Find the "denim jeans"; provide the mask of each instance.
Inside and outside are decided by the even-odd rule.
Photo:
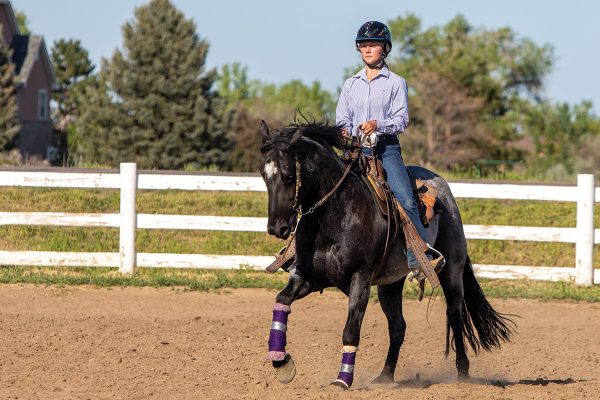
[[[417,205],[410,182],[408,172],[406,168],[401,154],[401,150],[399,142],[396,136],[388,135],[383,135],[378,138],[378,142],[374,149],[363,148],[363,153],[370,156],[374,153],[375,155],[382,163],[387,176],[387,182],[392,192],[398,201],[402,206],[411,220],[423,241],[427,242],[427,235],[425,229],[419,216]],[[418,263],[414,254],[411,249],[407,249],[407,260],[409,266],[417,266]]]

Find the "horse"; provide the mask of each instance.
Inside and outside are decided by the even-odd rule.
[[[384,366],[374,383],[393,383],[399,352],[404,340],[406,327],[402,309],[402,293],[408,271],[405,250],[406,242],[402,234],[396,239],[382,269],[392,271],[385,279],[376,281],[373,276],[384,250],[387,230],[386,217],[380,212],[367,185],[356,171],[349,172],[335,150],[344,148],[340,127],[310,121],[293,124],[272,132],[263,120],[259,128],[262,139],[261,156],[261,173],[268,191],[268,233],[282,239],[288,239],[295,227],[296,257],[289,271],[288,283],[276,296],[270,333],[268,358],[276,370],[278,380],[286,384],[293,379],[296,371],[293,359],[285,349],[288,316],[293,302],[310,294],[333,286],[349,297],[347,320],[342,335],[343,351],[341,368],[337,378],[332,384],[347,389],[352,386],[356,355],[360,340],[360,330],[370,296],[371,285],[376,285],[379,302],[388,322],[389,346]],[[466,353],[467,342],[476,354],[480,349],[489,351],[510,340],[516,324],[506,315],[498,312],[489,304],[476,278],[468,254],[460,213],[448,184],[442,177],[425,168],[409,166],[409,173],[437,189],[439,211],[427,228],[429,240],[446,258],[446,265],[438,274],[447,305],[446,358],[451,348],[455,351],[458,380],[469,379],[469,360]]]

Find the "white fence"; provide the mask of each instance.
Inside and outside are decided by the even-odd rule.
[[[120,188],[120,214],[75,214],[40,212],[0,212],[0,225],[34,225],[57,226],[120,227],[120,253],[84,253],[62,252],[0,251],[0,265],[81,266],[119,266],[122,272],[131,273],[135,267],[205,268],[234,269],[244,265],[262,269],[273,260],[273,256],[216,255],[135,253],[135,228],[154,229],[180,229],[266,232],[266,218],[178,215],[137,214],[135,208],[136,189],[155,189],[247,191],[267,191],[264,182],[257,176],[158,174],[138,174],[135,163],[122,163],[119,173],[0,171],[0,186],[60,187],[77,188]],[[475,265],[477,275],[487,278],[553,280],[575,280],[578,284],[587,285],[600,282],[600,269],[594,270],[592,261],[593,245],[600,243],[600,229],[593,230],[594,203],[600,199],[600,188],[595,188],[593,175],[578,175],[577,186],[551,186],[508,184],[449,183],[455,197],[578,202],[576,228],[523,227],[511,226],[465,225],[467,239],[515,240],[576,243],[575,267],[541,267],[493,265]]]

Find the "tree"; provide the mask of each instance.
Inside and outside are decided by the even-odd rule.
[[[412,83],[414,90],[419,93],[411,103],[412,123],[414,127],[403,143],[408,148],[413,160],[420,164],[427,164],[439,168],[450,169],[456,165],[472,164],[484,154],[490,136],[484,124],[478,122],[484,102],[483,98],[470,96],[455,83],[432,72],[424,70],[419,72],[415,77]]]
[[[227,100],[228,108],[234,111],[235,115],[232,127],[235,143],[230,154],[230,163],[233,170],[252,172],[258,171],[261,158],[260,152],[261,142],[258,130],[261,120],[266,120],[270,126],[279,127],[291,124],[300,113],[308,118],[319,120],[333,117],[335,105],[331,94],[322,88],[317,81],[308,86],[300,81],[295,80],[279,85],[248,79],[247,68],[236,63],[222,67],[218,83],[220,95]]]
[[[227,168],[228,152],[233,143],[228,131],[232,115],[226,108],[226,102],[211,88],[217,77],[216,71],[205,71],[204,65],[209,44],[197,36],[194,22],[186,19],[169,0],[153,0],[135,10],[135,19],[123,26],[124,51],[116,50],[110,61],[104,60],[96,83],[86,93],[88,101],[77,124],[79,144],[78,155],[84,158],[101,159],[113,165],[124,160],[135,161],[143,168],[199,168],[215,165],[220,168]]]
[[[292,122],[297,112],[299,112],[309,118],[313,118],[318,121],[324,119],[335,120],[335,103],[330,93],[323,89],[318,81],[313,82],[309,87],[297,79],[278,86],[273,84],[263,84],[258,90],[257,97],[262,99],[272,114],[271,118]]]
[[[224,65],[219,76],[217,83],[219,95],[225,99],[230,108],[235,108],[241,103],[253,97],[255,89],[254,86],[258,83],[249,80],[247,72],[247,67],[243,66],[239,63],[234,63],[231,65]]]
[[[516,149],[507,148],[506,144],[517,137],[519,126],[515,124],[511,114],[523,100],[538,102],[541,98],[544,78],[551,69],[553,58],[553,51],[550,45],[537,46],[531,40],[519,38],[509,27],[495,30],[476,29],[469,24],[463,16],[459,15],[443,26],[434,26],[423,31],[419,18],[410,14],[388,22],[395,37],[394,44],[396,51],[389,59],[390,68],[406,78],[411,88],[411,104],[421,105],[411,110],[411,117],[414,122],[408,131],[425,131],[433,134],[431,113],[434,109],[445,110],[443,115],[437,115],[438,120],[453,121],[453,125],[461,125],[462,138],[469,136],[476,139],[470,146],[458,141],[456,148],[466,151],[478,149],[477,158],[518,158],[521,153]],[[430,152],[432,146],[429,142],[429,148],[421,148],[421,158],[434,164],[440,154]],[[458,165],[468,165],[473,163],[474,157],[456,157],[450,161]],[[432,139],[438,142],[438,148],[444,148],[446,136],[439,134]],[[428,122],[430,127],[422,126]]]
[[[29,24],[28,18],[27,17],[25,13],[21,11],[16,11],[15,14],[16,19],[19,30],[22,35],[26,35],[30,33]]]
[[[600,135],[600,120],[592,112],[592,104],[588,100],[573,106],[563,103],[553,104],[549,102],[544,102],[535,105],[529,104],[521,110],[520,121],[533,140],[534,148],[529,161],[531,171],[541,175],[552,168],[553,173],[565,177],[577,172],[594,170],[597,163],[594,159],[595,155],[593,149],[598,146],[598,139]]]
[[[15,77],[14,72],[14,65],[11,61],[11,51],[3,43],[0,39],[0,151],[7,150],[10,146],[14,144],[15,139],[20,129],[20,124],[18,118],[18,112],[16,102]]]
[[[58,90],[53,93],[53,99],[57,105],[55,112],[55,126],[62,131],[66,131],[69,122],[74,120],[79,113],[79,108],[81,97],[82,85],[85,84],[95,68],[90,59],[88,51],[82,47],[80,40],[68,39],[70,40],[60,39],[54,43],[51,53],[51,58],[55,73]]]

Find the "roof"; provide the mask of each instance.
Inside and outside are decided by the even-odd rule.
[[[11,31],[15,34],[20,34],[20,32],[16,18],[16,17],[12,8],[10,1],[6,0],[0,0],[0,5],[4,5],[8,7],[9,12],[8,13],[8,19],[10,26]]]
[[[53,70],[42,36],[38,35],[14,35],[11,47],[13,53],[12,60],[15,65],[15,72],[17,76],[16,83],[25,85],[41,50],[42,50],[46,59],[49,72],[53,84],[55,81],[54,70]]]

